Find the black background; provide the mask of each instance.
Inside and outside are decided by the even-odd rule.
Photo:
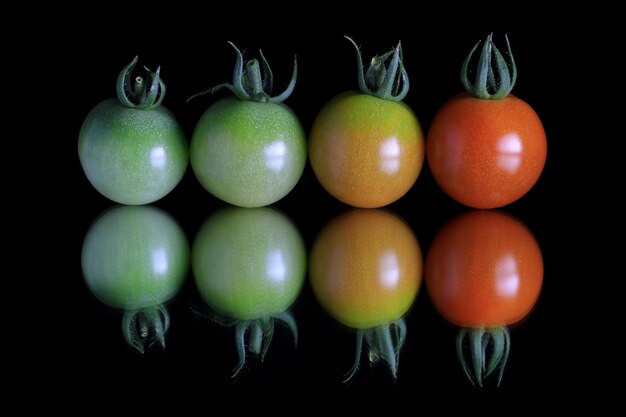
[[[165,18],[165,24],[134,20],[129,12],[118,26],[87,20],[76,23],[71,35],[62,35],[51,43],[64,63],[71,62],[73,94],[65,119],[69,136],[62,142],[70,169],[72,244],[63,251],[67,265],[62,282],[56,287],[59,313],[52,324],[55,342],[41,356],[46,366],[52,365],[51,382],[41,389],[61,389],[60,404],[70,406],[76,398],[105,406],[132,405],[142,410],[165,404],[197,410],[317,414],[331,411],[346,415],[376,415],[405,409],[480,409],[496,403],[531,405],[540,400],[559,406],[584,403],[594,380],[595,366],[587,367],[582,359],[589,353],[580,299],[590,299],[587,282],[591,272],[587,261],[589,250],[578,243],[591,241],[587,236],[595,229],[587,219],[593,187],[578,162],[586,154],[581,145],[588,133],[572,87],[583,68],[565,71],[563,62],[571,62],[589,40],[574,23],[555,31],[548,19],[521,25],[506,23],[453,23],[440,16],[431,19],[433,30],[420,24],[429,17],[396,16],[396,23],[358,17],[303,23],[294,18],[265,20],[243,7],[242,13],[223,18],[233,23],[229,29],[216,28],[220,15]],[[511,330],[512,350],[501,388],[496,388],[492,378],[482,390],[471,386],[460,369],[454,350],[456,329],[441,319],[432,306],[423,286],[407,318],[408,339],[401,356],[398,378],[395,383],[382,365],[370,369],[363,356],[362,368],[352,384],[343,385],[340,378],[353,362],[354,333],[336,324],[318,305],[307,283],[293,310],[299,327],[300,343],[295,350],[286,331],[279,329],[264,364],[252,361],[235,381],[228,376],[236,361],[233,330],[219,328],[195,317],[188,306],[198,298],[190,274],[180,295],[168,305],[172,321],[165,352],[151,350],[142,358],[124,343],[120,329],[121,313],[104,306],[90,294],[81,277],[80,250],[87,229],[100,213],[114,205],[90,186],[80,167],[76,146],[81,122],[92,107],[115,94],[115,81],[120,69],[138,54],[141,63],[160,70],[169,91],[163,104],[175,113],[190,139],[196,121],[207,107],[226,93],[185,101],[191,94],[230,79],[235,56],[227,41],[232,41],[251,59],[262,48],[274,71],[276,91],[285,87],[291,74],[293,55],[298,54],[299,74],[294,94],[285,102],[297,113],[307,132],[318,110],[336,93],[357,88],[354,50],[342,35],[350,35],[361,47],[365,60],[384,52],[401,40],[412,88],[404,101],[416,112],[425,134],[438,107],[460,90],[459,66],[472,45],[493,31],[496,43],[504,48],[503,34],[508,33],[520,74],[514,93],[529,103],[541,117],[548,137],[548,159],[542,176],[527,196],[502,209],[518,217],[533,231],[542,249],[545,265],[544,285],[536,308],[525,322]],[[416,234],[425,255],[439,227],[466,208],[448,198],[435,184],[426,162],[416,184],[403,198],[387,207],[406,220]],[[298,226],[308,250],[321,227],[349,207],[333,199],[321,188],[308,164],[296,188],[274,206],[286,213]],[[209,195],[197,182],[190,167],[179,186],[155,205],[173,215],[187,233],[190,244],[203,221],[225,204]],[[53,384],[59,375],[66,382]]]

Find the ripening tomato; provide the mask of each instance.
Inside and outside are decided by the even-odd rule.
[[[295,65],[291,82],[286,91],[275,97],[271,97],[272,74],[265,59],[261,54],[262,67],[257,60],[250,60],[243,71],[241,52],[231,43],[237,54],[236,72],[232,84],[223,84],[209,91],[211,92],[223,87],[232,91],[236,97],[228,97],[220,100],[207,109],[197,124],[191,140],[190,151],[191,165],[196,176],[203,187],[216,197],[231,204],[243,207],[257,207],[269,205],[281,199],[293,189],[302,175],[306,162],[306,140],[304,131],[298,118],[292,110],[282,103],[292,92],[295,84],[297,69]]]
[[[417,294],[422,279],[422,255],[418,241],[409,226],[397,216],[388,211],[360,209],[349,211],[334,219],[322,229],[313,244],[309,259],[309,271],[312,288],[321,305],[336,319],[347,326],[360,329],[369,328],[389,323],[403,316],[412,304]]]
[[[425,280],[429,296],[437,310],[449,321],[459,326],[475,328],[494,328],[516,323],[526,316],[537,301],[543,281],[543,262],[540,247],[528,228],[519,220],[504,212],[477,210],[464,213],[453,219],[438,232],[427,254],[425,266]]]
[[[420,246],[412,231],[402,219],[388,211],[360,209],[347,212],[334,219],[322,229],[313,244],[309,260],[309,275],[315,296],[327,312],[342,324],[357,329],[357,348],[354,362],[344,381],[350,380],[358,369],[363,345],[372,364],[382,359],[388,366],[395,379],[397,374],[400,352],[406,337],[406,326],[403,317],[414,302],[421,282],[423,261]]]
[[[424,159],[424,142],[422,130],[416,117],[409,107],[401,102],[408,90],[408,77],[401,60],[401,47],[393,49],[393,57],[389,67],[385,67],[385,60],[391,53],[386,54],[382,57],[375,57],[369,70],[363,75],[360,52],[357,47],[360,91],[340,94],[328,102],[318,114],[311,129],[309,141],[309,156],[312,168],[321,185],[333,196],[344,203],[357,207],[367,208],[382,207],[399,199],[413,186],[421,170]],[[402,83],[402,92],[393,93]]]
[[[449,196],[461,203],[474,208],[495,208],[509,204],[526,194],[534,185],[540,176],[546,160],[547,148],[545,131],[538,115],[528,104],[510,93],[516,78],[515,63],[511,63],[512,73],[489,36],[482,53],[476,84],[470,84],[465,73],[470,58],[475,50],[475,46],[464,65],[464,84],[468,92],[454,97],[442,106],[434,118],[428,133],[426,143],[427,160],[435,180]],[[498,81],[492,81],[488,74],[490,70],[498,74]],[[492,52],[496,58],[495,68],[490,69]]]
[[[165,94],[165,86],[159,76],[159,69],[154,73],[148,70],[148,76],[145,81],[140,77],[135,78],[134,87],[130,85],[130,75],[137,61],[137,57],[122,70],[118,79],[118,98],[106,100],[97,105],[87,116],[80,130],[78,148],[81,165],[89,181],[101,194],[118,203],[134,205],[151,203],[167,195],[182,179],[188,163],[188,147],[183,130],[172,113],[161,104]]]
[[[169,315],[163,304],[175,295],[182,286],[189,267],[189,247],[187,239],[182,229],[175,220],[162,210],[149,206],[118,206],[107,211],[96,220],[86,234],[82,249],[82,268],[84,279],[90,291],[106,305],[125,310],[122,326],[123,334],[129,344],[143,354],[144,346],[157,342],[165,347],[164,336],[169,326]]]

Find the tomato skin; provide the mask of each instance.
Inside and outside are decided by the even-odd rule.
[[[125,107],[116,99],[110,99],[102,102],[92,109],[86,118],[80,130],[78,146],[79,156],[82,167],[91,184],[104,196],[118,203],[132,205],[148,204],[163,197],[173,190],[183,177],[188,163],[188,147],[183,130],[171,112],[161,105],[151,110],[144,110]]]
[[[456,96],[443,105],[434,118],[428,133],[426,143],[426,156],[434,178],[445,193],[462,204],[476,208],[496,208],[512,203],[527,193],[540,177],[546,160],[547,146],[544,128],[536,112],[524,101],[512,95],[498,100],[476,99],[465,93]]]
[[[373,208],[385,206],[399,199],[413,186],[421,170],[424,159],[424,140],[422,131],[416,116],[406,104],[378,98],[370,95],[353,92],[347,92],[339,95],[329,101],[321,110],[314,121],[309,140],[309,156],[314,173],[321,184],[329,193],[342,202],[356,207]]]
[[[295,301],[301,290],[306,275],[306,250],[300,232],[287,217],[274,208],[251,208],[229,207],[217,212],[207,219],[198,232],[192,247],[192,269],[197,287],[205,302],[221,315],[242,320],[252,320],[271,316],[283,312]]]
[[[309,259],[309,275],[315,296],[328,313],[343,324],[356,329],[365,329],[387,324],[402,317],[408,310],[415,299],[421,283],[423,262],[420,246],[413,232],[403,220],[389,211],[359,209],[346,212],[333,219],[321,230],[312,247]]]
[[[182,286],[189,267],[189,245],[183,230],[171,216],[162,210],[151,206],[118,206],[104,212],[92,225],[86,235],[83,243],[81,261],[85,282],[92,293],[104,303],[112,307],[130,310],[140,309],[161,304],[175,295]]]
[[[293,189],[301,177],[306,161],[306,140],[304,131],[295,113],[285,105],[239,100],[229,96],[217,102],[208,108],[199,121],[193,134],[190,147],[191,165],[199,181],[211,194],[231,204],[243,207],[257,207],[269,205],[281,199]]]
[[[532,234],[521,221],[506,213],[498,211],[472,210],[455,217],[438,232],[427,254],[425,266],[425,280],[428,293],[435,307],[448,321],[459,326],[477,328],[494,328],[516,323],[525,317],[535,304],[540,293],[543,279],[543,261],[540,247]]]

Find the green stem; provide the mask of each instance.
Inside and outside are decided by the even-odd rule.
[[[131,84],[131,74],[138,61],[137,55],[130,63],[123,68],[118,77],[116,85],[116,90],[118,99],[124,106],[137,109],[148,110],[155,108],[161,104],[164,98],[166,91],[166,87],[160,77],[160,67],[153,73],[149,68],[145,68],[146,72],[146,78],[138,76],[134,78],[134,82]],[[147,84],[149,84],[148,90],[146,91]]]
[[[273,73],[264,55],[260,52],[261,62],[256,59],[251,60],[247,62],[245,72],[243,68],[244,61],[242,53],[232,42],[228,42],[236,52],[236,60],[231,83],[223,83],[204,91],[192,95],[187,101],[199,96],[212,93],[224,88],[229,90],[239,99],[243,101],[253,101],[278,104],[282,102],[288,98],[292,93],[295,87],[297,75],[297,58],[294,56],[294,67],[291,79],[286,89],[280,95],[272,96],[273,78]]]
[[[372,95],[382,99],[399,102],[405,98],[409,89],[409,82],[408,75],[403,64],[401,43],[399,42],[397,47],[386,53],[381,56],[375,56],[371,61],[370,65],[364,74],[363,63],[360,50],[356,43],[349,37],[344,37],[351,42],[355,49],[357,60],[357,73],[359,89],[364,94]],[[387,67],[386,63],[390,58],[390,62]]]
[[[477,64],[476,73],[474,83],[469,82],[469,64],[474,54],[480,43],[480,41],[476,43],[464,61],[461,68],[461,80],[464,87],[471,96],[481,99],[502,99],[509,95],[515,84],[517,77],[517,70],[507,35],[505,35],[509,60],[508,63],[502,54],[492,41],[492,34],[490,34],[484,43]]]

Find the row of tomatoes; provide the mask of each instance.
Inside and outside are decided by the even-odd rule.
[[[314,295],[324,309],[340,323],[357,330],[357,336],[370,346],[370,358],[383,359],[395,375],[406,328],[403,319],[415,300],[424,277],[428,294],[434,306],[448,321],[469,331],[479,341],[469,346],[483,346],[483,351],[471,351],[483,361],[476,372],[484,365],[490,335],[495,345],[509,346],[506,326],[522,320],[537,302],[543,279],[543,260],[539,246],[531,233],[521,221],[504,212],[488,210],[467,211],[452,219],[437,233],[424,260],[419,242],[411,228],[395,213],[385,210],[352,209],[336,216],[319,231],[308,254],[298,229],[285,215],[273,208],[248,208],[228,207],[214,212],[199,229],[190,248],[184,232],[175,220],[165,212],[153,206],[118,206],[107,211],[94,222],[85,236],[82,251],[82,270],[87,286],[96,297],[108,305],[126,310],[123,332],[130,344],[143,351],[144,345],[156,342],[164,344],[169,318],[162,304],[173,297],[181,287],[190,266],[197,290],[207,305],[207,314],[217,322],[236,326],[238,352],[243,352],[246,333],[252,338],[246,345],[257,352],[268,348],[275,320],[284,321],[297,334],[295,320],[288,311],[301,292],[307,276]],[[242,356],[236,370],[241,369],[246,358]],[[358,355],[351,376],[358,366]]]
[[[418,118],[402,100],[408,91],[409,79],[403,64],[401,45],[374,59],[365,71],[359,49],[352,41],[357,53],[359,92],[342,93],[331,100],[320,110],[307,138],[299,119],[284,103],[296,84],[297,61],[287,90],[272,96],[273,79],[271,69],[264,56],[244,62],[241,52],[233,45],[237,58],[232,82],[218,85],[207,92],[228,89],[234,94],[214,103],[198,121],[189,146],[174,115],[161,105],[165,92],[159,69],[155,72],[148,70],[145,78],[131,76],[137,58],[120,73],[117,85],[118,98],[103,101],[89,113],[81,128],[78,147],[81,164],[90,182],[106,197],[123,204],[146,204],[157,200],[170,192],[181,180],[189,161],[198,180],[210,193],[231,204],[244,207],[266,206],[280,200],[293,189],[301,177],[308,157],[317,179],[328,192],[339,200],[355,207],[370,208],[385,206],[401,198],[415,183],[426,158],[436,181],[447,194],[465,205],[477,208],[501,207],[515,201],[531,189],[539,177],[545,164],[547,148],[545,133],[539,117],[527,103],[510,94],[517,77],[517,71],[509,46],[507,62],[489,36],[476,59],[474,47],[463,64],[462,80],[467,92],[449,99],[436,114],[425,140]],[[469,69],[476,60],[476,70]]]

